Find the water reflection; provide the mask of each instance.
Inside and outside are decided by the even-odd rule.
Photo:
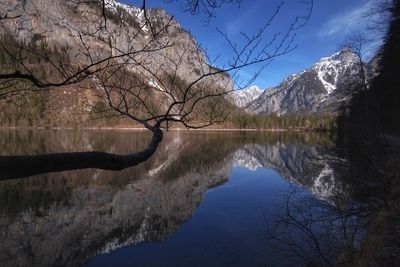
[[[272,169],[288,182],[308,188],[323,203],[334,203],[339,192],[342,201],[347,201],[347,188],[341,181],[339,167],[344,162],[328,152],[329,138],[315,134],[293,133],[195,132],[172,132],[167,134],[155,155],[143,164],[117,172],[92,169],[45,174],[18,180],[0,181],[0,266],[70,266],[81,265],[97,254],[106,253],[129,245],[133,245],[146,241],[161,241],[174,234],[181,225],[192,217],[208,189],[221,185],[229,180],[234,168],[246,168],[253,171],[262,168]],[[114,153],[126,153],[143,149],[151,138],[146,132],[112,131],[6,131],[2,133],[0,154],[34,154],[73,151],[96,150]]]

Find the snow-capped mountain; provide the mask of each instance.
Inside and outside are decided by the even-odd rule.
[[[257,98],[262,94],[263,90],[256,86],[252,86],[250,87],[245,89],[233,91],[229,96],[232,102],[237,106],[241,108],[245,107],[251,102]]]
[[[361,71],[361,67],[357,56],[348,49],[344,49],[328,57],[321,58],[318,63],[314,64],[311,68],[304,70],[299,73],[291,75],[287,78],[278,86],[272,89],[264,91],[261,95],[246,106],[246,110],[254,114],[265,113],[271,113],[282,114],[323,111],[335,111],[342,102],[348,100],[354,87],[360,83]]]

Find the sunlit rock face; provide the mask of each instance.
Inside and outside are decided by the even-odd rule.
[[[247,104],[245,108],[248,112],[256,114],[275,113],[279,115],[285,114],[317,112],[324,111],[329,112],[336,111],[343,102],[349,100],[353,91],[357,89],[357,85],[360,84],[361,72],[360,63],[356,55],[349,50],[345,49],[338,52],[329,57],[321,58],[319,62],[315,64],[310,68],[289,76],[278,86],[274,88],[266,90],[257,98]]]
[[[109,53],[107,46],[100,38],[92,38],[90,34],[97,31],[99,35],[106,39],[109,33],[115,38],[114,44],[121,51],[139,50],[146,46],[151,34],[149,27],[146,23],[142,9],[134,6],[123,4],[113,0],[106,0],[107,24],[107,31],[100,30],[102,9],[100,3],[94,4],[89,1],[39,0],[22,1],[12,0],[5,0],[0,3],[0,9],[5,10],[11,15],[19,16],[18,19],[7,21],[1,24],[16,38],[28,42],[39,42],[44,41],[51,46],[60,47],[67,46],[71,55],[70,60],[77,60],[80,64],[82,59],[90,60],[84,57],[83,42],[87,42],[87,45],[93,54],[93,58],[98,55],[94,52],[103,53]],[[205,61],[203,54],[199,55],[193,39],[187,31],[182,28],[180,24],[162,9],[147,9],[147,15],[155,30],[159,31],[168,24],[168,33],[165,38],[172,38],[181,45],[166,49],[165,53],[174,60],[178,60],[180,50],[187,46],[188,52],[186,58],[180,61],[182,74],[192,77],[195,67],[200,67]],[[159,53],[146,53],[146,57],[155,59],[157,63],[166,62],[165,54]],[[83,36],[81,41],[79,35]],[[198,55],[200,59],[196,60]]]
[[[111,0],[105,1],[107,18],[105,31],[100,1],[33,0],[28,1],[12,0],[2,0],[0,4],[0,9],[11,17],[18,19],[2,20],[1,34],[8,33],[15,39],[25,42],[38,44],[45,43],[50,47],[58,48],[65,64],[64,69],[68,69],[69,73],[85,64],[101,61],[112,55],[128,54],[131,61],[126,65],[127,55],[113,60],[124,65],[120,73],[126,72],[128,77],[140,77],[146,85],[154,90],[150,100],[158,102],[160,110],[166,111],[172,102],[171,96],[162,92],[174,90],[168,77],[174,77],[174,83],[184,88],[184,84],[190,84],[204,74],[216,69],[207,63],[206,55],[198,46],[194,37],[163,9],[146,9],[146,16],[151,24],[151,29],[144,16],[142,8],[124,4]],[[62,90],[54,90],[44,93],[41,125],[45,124],[82,126],[82,123],[96,123],[91,121],[95,104],[104,99],[104,91],[95,78],[89,77],[84,81],[84,88],[77,88],[73,85],[64,86]],[[196,85],[202,88],[206,91],[219,92],[232,90],[233,84],[228,73],[221,73],[202,78]],[[156,42],[153,38],[152,30],[159,33]],[[36,66],[30,62],[30,68],[41,68],[40,63]],[[57,73],[50,81],[61,80]],[[151,74],[145,73],[144,69],[151,70]],[[110,41],[114,48],[110,49]],[[141,68],[137,62],[141,62]]]
[[[251,86],[251,87],[240,90],[236,90],[227,96],[227,98],[237,106],[241,108],[245,108],[246,107],[253,101],[259,97],[263,92],[263,90],[256,86]]]

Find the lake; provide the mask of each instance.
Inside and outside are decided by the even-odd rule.
[[[305,266],[312,263],[328,266],[338,260],[345,261],[351,253],[358,250],[365,231],[364,221],[358,212],[363,205],[352,198],[352,185],[348,178],[347,160],[337,155],[330,137],[321,134],[293,132],[185,131],[169,131],[156,152],[147,162],[119,171],[88,169],[42,174],[28,178],[0,180],[0,266],[294,266]],[[60,152],[99,151],[122,154],[135,152],[146,147],[152,135],[144,131],[90,130],[1,130],[0,155],[31,155]]]

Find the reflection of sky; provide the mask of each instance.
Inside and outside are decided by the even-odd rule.
[[[109,254],[97,256],[89,262],[90,266],[159,266],[165,266],[164,261],[174,266],[189,266],[188,262],[197,261],[201,267],[214,260],[221,265],[252,265],[271,261],[269,245],[260,240],[260,232],[265,229],[263,214],[274,221],[274,209],[281,211],[289,186],[287,179],[302,184],[318,195],[322,190],[314,191],[311,184],[319,185],[321,189],[333,174],[333,166],[323,161],[312,164],[305,159],[321,159],[327,151],[307,144],[309,140],[327,140],[310,133],[266,133],[262,135],[250,132],[181,132],[167,132],[156,154],[146,163],[118,172],[94,170],[83,170],[43,175],[32,180],[28,178],[15,183],[4,182],[0,195],[4,197],[0,204],[0,208],[10,220],[3,221],[4,229],[18,229],[16,236],[6,231],[7,239],[2,241],[3,247],[14,248],[11,244],[43,242],[44,246],[36,246],[33,253],[27,249],[19,254],[21,258],[27,257],[41,263],[43,253],[49,256],[45,259],[60,259],[59,253],[82,256],[78,251],[92,255],[92,251],[118,249]],[[78,151],[90,145],[96,149],[121,153],[136,151],[148,142],[149,133],[140,131],[8,131],[2,131],[3,141],[0,152],[7,153],[44,153],[48,151]],[[159,230],[158,235],[167,239],[162,242],[152,242],[116,249],[127,244],[133,244],[145,237],[155,238],[150,231],[155,228]],[[150,170],[160,170],[151,177],[143,174]],[[316,200],[307,189],[302,194]],[[206,191],[206,187],[217,185],[223,181],[227,182]],[[45,235],[46,229],[53,229],[50,236]],[[327,183],[332,187],[337,187],[338,183]],[[295,196],[296,203],[309,203],[300,201]],[[165,220],[170,223],[163,228]],[[60,244],[66,249],[58,250]],[[170,157],[177,162],[169,162]],[[26,227],[18,228],[26,222]]]
[[[262,75],[253,83],[263,88],[277,85],[291,73],[296,73],[314,64],[319,58],[331,55],[338,50],[339,46],[343,43],[346,37],[357,31],[365,31],[377,17],[367,16],[374,7],[374,3],[380,0],[342,0],[338,1],[314,0],[314,7],[311,19],[307,25],[297,33],[296,41],[297,49],[289,54],[278,58],[264,70]],[[216,15],[205,28],[204,15],[194,16],[179,11],[179,1],[152,0],[145,3],[150,7],[163,7],[176,17],[181,24],[193,34],[203,47],[207,48],[211,55],[215,56],[222,53],[217,63],[222,66],[232,56],[227,48],[227,44],[215,29],[218,28],[230,35],[232,40],[240,42],[241,31],[251,34],[263,24],[267,16],[272,14],[280,0],[273,0],[269,1],[261,0],[256,1],[250,0],[243,0],[240,8],[230,5],[217,10]],[[273,33],[284,32],[296,16],[303,15],[306,11],[299,0],[286,1],[275,22],[268,30],[268,37],[271,37]],[[254,72],[255,68],[247,68],[242,71],[242,77],[246,78]],[[121,2],[139,5],[140,0],[120,0]],[[370,37],[378,38],[379,34],[368,32]],[[366,54],[372,55],[373,49]],[[164,2],[173,2],[168,4]]]
[[[162,242],[143,243],[138,245],[122,248],[108,254],[97,256],[87,265],[92,266],[133,266],[171,266],[210,266],[210,262],[216,266],[251,266],[268,263],[273,260],[267,245],[259,236],[265,227],[264,215],[268,217],[282,200],[280,196],[288,190],[289,184],[274,171],[259,167],[255,172],[238,166],[232,169],[231,177],[226,183],[210,190],[206,193],[204,201],[200,204],[192,218],[182,225],[177,232]]]

